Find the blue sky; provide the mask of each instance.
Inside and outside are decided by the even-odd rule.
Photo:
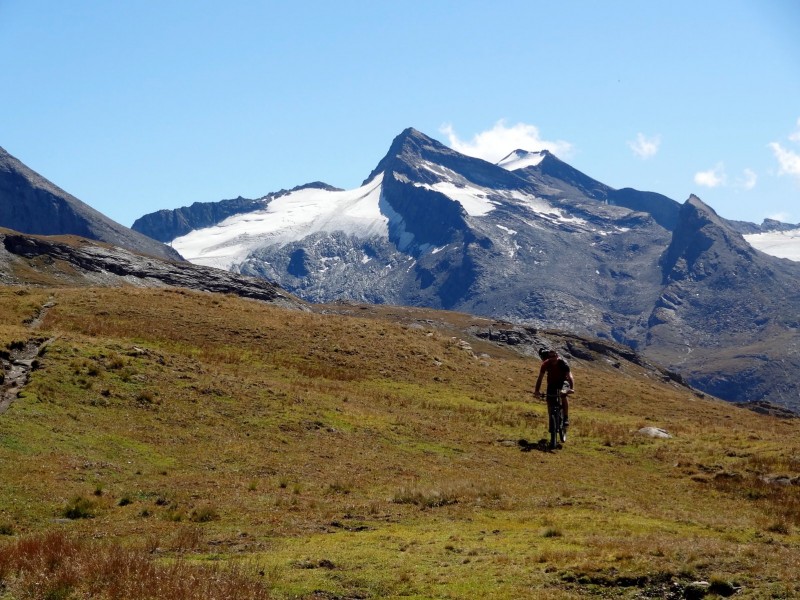
[[[759,222],[767,216],[800,223],[800,1],[786,0],[559,1],[350,0],[293,2],[229,0],[0,0],[0,55],[4,57],[0,101],[0,146],[70,193],[124,225],[151,211],[240,196],[253,198],[316,180],[347,189],[357,187],[387,152],[393,138],[409,125],[463,152],[495,161],[518,147],[533,150],[548,148],[583,172],[611,186],[657,191],[683,203],[693,192],[726,218]]]

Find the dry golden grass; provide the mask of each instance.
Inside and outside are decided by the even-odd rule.
[[[503,598],[660,597],[699,578],[741,587],[737,597],[788,597],[799,592],[800,486],[774,483],[800,476],[799,424],[756,415],[663,382],[636,365],[573,361],[578,390],[572,403],[570,440],[561,452],[540,452],[533,443],[546,435],[545,406],[531,397],[537,364],[507,349],[469,339],[480,359],[458,346],[472,317],[395,307],[327,307],[351,315],[290,311],[233,297],[167,289],[1,289],[0,347],[34,336],[53,338],[23,394],[0,419],[0,548],[58,533],[90,555],[94,548],[145,549],[154,566],[228,565],[237,578],[266,584],[273,598]],[[11,570],[0,581],[0,599],[24,597],[22,577]],[[635,432],[646,424],[663,428],[676,436],[666,441],[640,437]],[[25,325],[51,298],[54,304],[35,333]]]
[[[126,548],[116,544],[91,544],[68,537],[64,532],[57,531],[25,538],[0,548],[0,580],[19,597],[58,599],[81,597],[126,600],[133,598],[142,600],[167,598],[188,600],[202,598],[209,600],[267,600],[270,596],[265,584],[244,573],[240,566],[222,568],[217,565],[192,565],[181,559],[161,564],[146,549]]]

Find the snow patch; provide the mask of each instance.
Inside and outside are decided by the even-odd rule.
[[[379,174],[364,186],[353,190],[333,191],[311,188],[302,189],[274,199],[263,209],[242,215],[234,215],[212,227],[195,230],[172,241],[172,246],[192,263],[220,268],[227,270],[240,263],[256,248],[287,243],[320,232],[332,233],[337,231],[364,238],[376,236],[388,238],[388,217],[380,211],[380,202],[383,174]]]
[[[471,186],[464,184],[457,184],[451,181],[442,181],[434,184],[426,184],[414,183],[415,186],[438,192],[459,203],[470,216],[483,216],[494,210],[495,206],[493,202],[488,199],[488,190],[475,186]]]
[[[536,166],[541,163],[545,157],[545,153],[541,152],[528,152],[521,150],[516,150],[501,160],[496,165],[510,171],[522,169],[527,167]]]
[[[773,256],[790,260],[800,262],[800,228],[798,229],[783,231],[776,231],[764,233],[745,235],[744,238],[756,249]]]

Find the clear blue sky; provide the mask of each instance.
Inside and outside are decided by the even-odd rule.
[[[357,187],[386,153],[393,138],[409,125],[462,151],[493,159],[520,146],[533,151],[546,146],[581,171],[611,186],[656,191],[682,202],[694,192],[724,217],[758,222],[774,215],[793,223],[800,222],[800,2],[795,0],[545,1],[403,0],[210,1],[205,0],[0,0],[0,55],[3,59],[0,99],[0,146],[75,196],[126,226],[147,212],[243,195],[251,198],[316,180],[347,189]]]

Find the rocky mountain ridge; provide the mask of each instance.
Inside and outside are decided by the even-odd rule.
[[[181,256],[173,249],[141,233],[120,225],[63,190],[0,148],[0,226],[15,230],[38,235],[57,235],[72,234],[108,243],[137,252],[172,260],[182,260]]]
[[[305,303],[293,297],[274,284],[262,279],[193,264],[183,261],[170,261],[132,252],[125,249],[74,236],[35,236],[0,228],[0,284],[7,285],[39,284],[52,287],[93,285],[102,286],[164,287],[170,286],[217,293],[230,294],[296,309],[306,309]]]

